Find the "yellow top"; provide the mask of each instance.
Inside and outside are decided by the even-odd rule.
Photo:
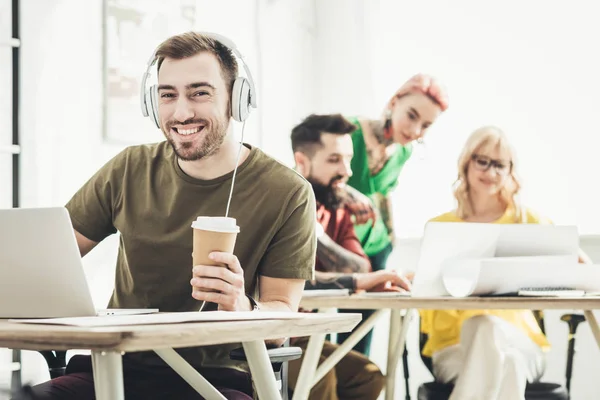
[[[531,310],[421,310],[421,332],[428,334],[428,340],[423,350],[423,355],[430,357],[434,353],[452,345],[458,344],[460,339],[460,333],[463,322],[472,317],[479,315],[493,315],[501,318],[511,323],[523,331],[537,344],[545,351],[549,350],[550,344],[541,330]],[[523,218],[519,217],[513,208],[508,208],[504,215],[494,222],[503,224],[518,223],[524,222],[538,224],[551,223],[550,221],[539,216],[527,209]],[[430,220],[437,222],[465,222],[453,212],[448,212]]]

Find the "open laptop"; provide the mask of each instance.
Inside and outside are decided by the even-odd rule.
[[[469,261],[485,258],[502,257],[551,256],[562,256],[576,264],[579,242],[578,232],[576,226],[562,226],[535,224],[501,224],[430,222],[426,224],[423,237],[421,241],[418,262],[413,284],[412,297],[418,297],[449,296],[442,278],[442,271],[451,265],[465,264],[465,269]]]
[[[68,211],[63,206],[54,208],[21,208],[0,210],[0,318],[41,318],[144,314],[158,312],[158,309],[118,309],[96,310],[89,289]]]
[[[452,295],[447,289],[448,282],[444,282],[443,275],[450,268],[468,270],[479,264],[480,259],[502,260],[498,257],[509,257],[515,260],[536,256],[540,264],[549,263],[549,258],[556,258],[552,262],[568,265],[576,263],[579,244],[578,232],[576,226],[564,226],[533,224],[499,224],[431,222],[426,224],[423,237],[419,238],[404,238],[398,239],[388,260],[387,267],[405,272],[414,272],[414,277],[411,292],[371,292],[360,294],[365,297],[435,297]],[[534,295],[537,291],[526,290],[521,295]],[[538,273],[538,269],[525,271],[530,275]],[[553,295],[549,289],[543,292]],[[556,295],[560,292],[552,290]]]

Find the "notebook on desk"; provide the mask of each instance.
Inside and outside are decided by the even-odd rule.
[[[588,296],[594,296],[593,292],[588,293],[584,290],[562,287],[533,287],[529,288],[523,288],[510,292],[486,293],[471,297],[499,298],[510,297],[539,297],[572,298]]]
[[[587,293],[583,290],[581,290],[565,287],[538,287],[536,288],[524,288],[520,289],[517,293],[518,296],[535,297],[582,297]]]
[[[91,295],[85,275],[81,258],[68,212],[63,206],[55,208],[28,208],[0,210],[0,318],[42,318],[147,314],[158,312],[158,309],[147,308],[137,309],[114,309],[96,310]]]

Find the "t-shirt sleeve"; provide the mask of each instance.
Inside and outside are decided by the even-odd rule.
[[[74,229],[90,240],[99,242],[108,236],[116,232],[113,222],[114,211],[119,201],[121,193],[121,182],[123,177],[127,151],[126,149],[108,162],[85,183],[66,204]]]
[[[358,240],[351,217],[349,212],[346,212],[341,223],[340,238],[341,239],[338,244],[344,248],[360,256],[368,261],[369,259],[366,255],[359,240]]]
[[[281,225],[268,246],[258,268],[259,275],[276,278],[291,279],[303,279],[310,280],[314,279],[314,274],[316,254],[316,204],[312,190],[306,181],[296,192],[292,194],[285,208]]]

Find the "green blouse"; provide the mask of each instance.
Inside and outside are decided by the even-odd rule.
[[[398,178],[403,166],[412,154],[412,146],[398,146],[397,149],[384,166],[376,175],[371,175],[368,166],[367,149],[361,125],[356,117],[347,118],[359,128],[352,134],[354,154],[351,163],[353,175],[349,178],[348,184],[362,193],[370,197],[376,193],[386,196],[397,186]],[[379,215],[374,225],[370,221],[362,225],[355,225],[356,234],[368,256],[373,256],[389,245],[388,231],[382,219]]]

